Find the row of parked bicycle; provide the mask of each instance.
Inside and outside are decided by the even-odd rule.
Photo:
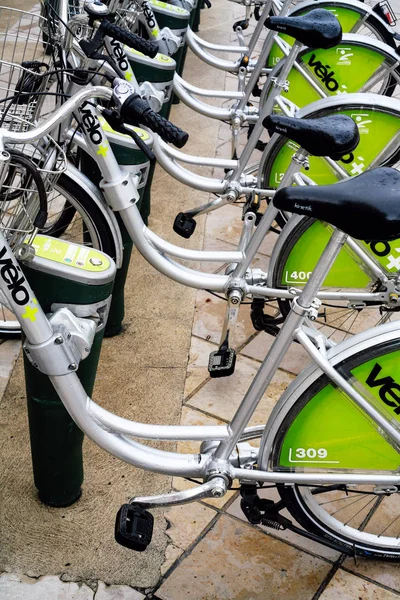
[[[0,69],[1,294],[3,335],[25,333],[24,349],[32,367],[49,377],[65,407],[80,429],[108,452],[143,469],[204,481],[188,491],[134,498],[117,512],[116,541],[140,551],[150,544],[153,520],[148,508],[225,495],[236,479],[241,483],[242,508],[250,522],[293,531],[349,554],[397,561],[400,555],[399,392],[400,225],[400,176],[396,168],[400,147],[399,64],[393,13],[387,1],[372,8],[355,0],[312,0],[292,6],[290,1],[244,2],[244,18],[234,24],[238,45],[209,43],[196,34],[200,8],[191,0],[175,0],[173,7],[157,0],[55,3],[48,0],[41,7],[41,16],[1,8],[2,45]],[[124,287],[132,243],[153,267],[178,283],[220,295],[226,302],[226,315],[218,349],[210,354],[209,376],[222,378],[234,374],[236,354],[231,341],[241,304],[250,302],[253,326],[277,337],[229,425],[192,427],[142,424],[114,415],[91,400],[77,375],[80,363],[87,358],[99,328],[111,336],[121,331]],[[197,217],[231,204],[242,204],[242,231],[236,251],[200,251],[167,242],[148,228],[151,181],[155,160],[174,178],[191,187],[215,195],[211,201],[178,214],[171,228],[184,239],[194,234]],[[168,120],[171,102],[178,98],[195,111],[225,123],[231,134],[231,153],[227,158],[197,157],[181,152],[189,136]],[[293,340],[303,345],[313,362],[283,393],[266,424],[248,427],[249,421]],[[37,289],[45,272],[84,284],[91,280],[107,284],[114,278],[113,297],[79,304],[67,285],[60,288],[63,297],[44,307]],[[183,65],[187,46],[211,67],[236,75],[235,91],[202,89],[183,79]],[[147,447],[131,438],[201,441],[198,455],[173,453]],[[252,263],[264,239],[277,234],[267,273]],[[228,264],[224,274],[196,270],[175,260]],[[277,485],[281,501],[262,501],[257,489],[267,483]],[[224,168],[223,178],[201,176],[190,170],[190,165]],[[345,340],[338,344],[322,333],[321,325],[329,325]],[[287,507],[301,528],[279,513]],[[277,312],[265,311],[265,303],[277,302]],[[221,107],[205,102],[220,97]]]

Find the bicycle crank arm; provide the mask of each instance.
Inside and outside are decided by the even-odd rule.
[[[117,514],[115,526],[115,539],[120,545],[139,552],[146,550],[152,539],[154,517],[146,508],[177,505],[189,503],[193,501],[211,497],[216,498],[222,497],[227,492],[227,482],[225,478],[216,476],[209,481],[194,488],[184,491],[162,494],[155,496],[135,497],[131,499],[129,504],[122,505]]]

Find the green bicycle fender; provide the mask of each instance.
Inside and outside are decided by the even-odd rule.
[[[285,434],[278,461],[280,467],[298,468],[339,469],[393,471],[398,469],[400,462],[400,454],[379,432],[377,425],[364,413],[355,404],[349,397],[329,383],[313,396],[300,411]],[[383,411],[388,418],[400,421],[400,350],[389,351],[350,370],[351,379],[361,393],[379,410]]]
[[[330,228],[317,221],[312,223],[293,246],[285,262],[280,283],[283,286],[290,286],[301,287],[307,282],[318,260],[327,244],[331,234]],[[345,245],[339,254],[324,282],[323,286],[338,288],[343,287],[363,289],[371,282],[371,277],[368,271],[362,264],[360,260],[350,248]],[[396,272],[400,270],[400,239],[392,241],[364,241],[360,244],[380,265],[387,274]]]

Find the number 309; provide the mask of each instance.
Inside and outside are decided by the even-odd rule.
[[[297,448],[296,451],[296,458],[308,458],[313,459],[317,457],[323,459],[327,457],[328,453],[326,449],[322,448],[317,449],[313,448],[303,449],[305,448]]]

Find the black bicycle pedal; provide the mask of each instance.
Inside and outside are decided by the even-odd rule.
[[[173,227],[173,231],[182,237],[187,239],[191,237],[195,230],[196,226],[196,221],[192,217],[188,216],[184,213],[180,212],[176,217],[174,221]]]
[[[115,526],[115,540],[121,545],[130,549],[140,552],[144,551],[151,542],[153,530],[154,518],[151,513],[137,505],[131,504],[122,505],[117,514]]]
[[[227,377],[233,374],[235,369],[236,359],[236,350],[229,348],[224,349],[220,349],[217,351],[211,352],[209,356],[208,370],[211,378],[216,378]]]

